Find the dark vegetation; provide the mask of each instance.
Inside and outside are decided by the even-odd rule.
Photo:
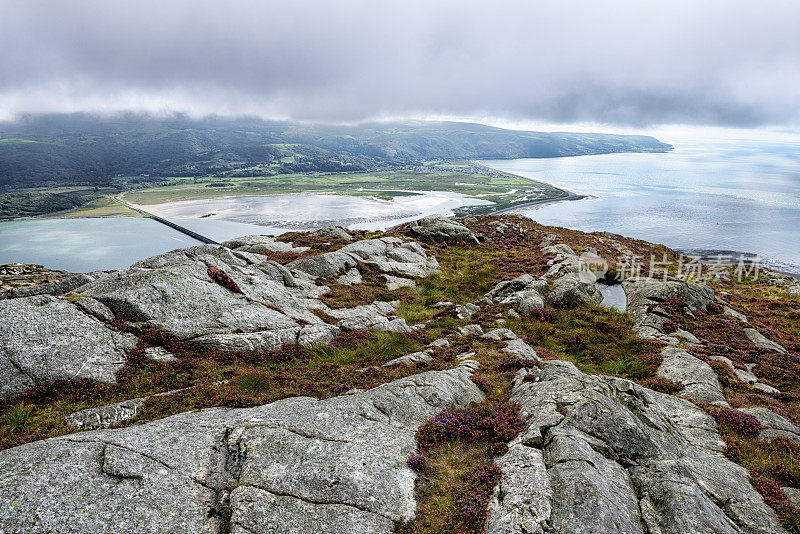
[[[430,419],[417,430],[418,451],[409,458],[407,463],[418,471],[417,492],[418,511],[415,520],[398,528],[400,533],[479,533],[483,531],[488,501],[501,474],[492,459],[507,452],[507,443],[523,429],[518,406],[508,402],[515,369],[502,366],[499,362],[510,359],[500,349],[503,344],[485,339],[472,339],[464,345],[452,348],[450,352],[461,352],[467,349],[476,353],[473,358],[481,362],[481,366],[472,379],[486,396],[485,402],[465,409],[444,411]]]
[[[26,217],[40,214],[66,210],[77,207],[102,196],[99,188],[94,187],[71,191],[58,192],[38,191],[32,191],[0,192],[0,219]]]

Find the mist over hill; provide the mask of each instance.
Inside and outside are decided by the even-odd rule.
[[[147,115],[130,113],[103,117],[87,114],[71,114],[26,116],[16,121],[0,123],[0,187],[7,189],[60,185],[113,185],[115,177],[136,176],[145,180],[168,176],[203,176],[268,163],[270,168],[259,172],[275,174],[303,172],[344,172],[405,165],[427,160],[502,159],[507,158],[550,157],[621,152],[666,151],[672,147],[649,136],[631,135],[532,132],[508,130],[473,123],[437,122],[368,123],[357,125],[315,125],[248,118],[217,118],[193,119],[180,115],[158,118]]]

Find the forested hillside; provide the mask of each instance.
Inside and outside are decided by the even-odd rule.
[[[136,176],[145,181],[167,176],[205,176],[244,168],[249,175],[266,175],[305,172],[345,172],[412,164],[420,161],[489,158],[549,157],[616,152],[664,151],[672,147],[651,137],[599,134],[544,133],[506,130],[477,124],[450,122],[377,123],[352,126],[325,126],[269,121],[251,118],[232,119],[214,118],[194,120],[178,115],[167,118],[130,114],[106,117],[84,114],[30,116],[11,123],[0,123],[0,185],[3,189],[48,186],[115,186],[115,178]]]

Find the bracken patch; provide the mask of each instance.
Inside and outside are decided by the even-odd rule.
[[[218,284],[235,293],[243,294],[243,292],[234,280],[222,270],[216,267],[207,267],[207,275]]]

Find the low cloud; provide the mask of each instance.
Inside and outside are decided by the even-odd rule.
[[[186,0],[119,2],[114,0],[31,2],[4,1],[0,22],[0,117],[39,112],[132,110],[154,112],[179,111],[194,114],[245,114],[313,121],[353,121],[390,116],[490,116],[554,122],[586,122],[643,126],[669,123],[748,127],[763,125],[798,126],[800,114],[800,1],[782,0],[764,2],[728,0],[654,2],[573,0],[560,2],[410,1],[267,2]]]

